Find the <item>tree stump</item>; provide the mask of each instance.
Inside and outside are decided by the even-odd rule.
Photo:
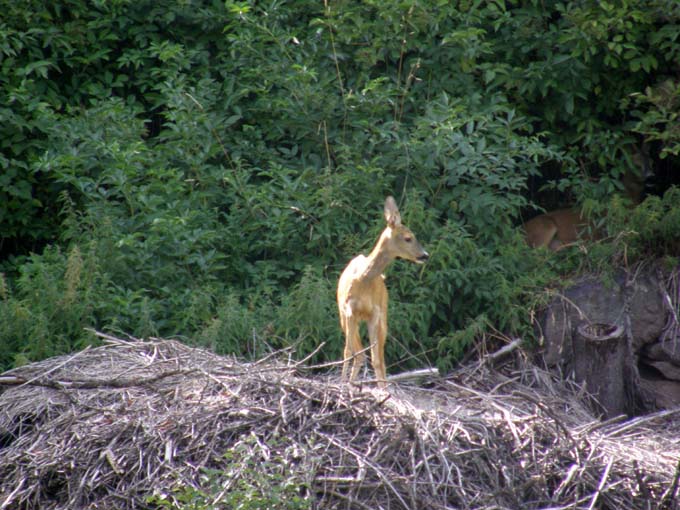
[[[597,402],[595,406],[597,411],[602,413],[606,419],[622,414],[629,414],[630,410],[629,400],[627,396],[627,378],[630,374],[629,366],[631,361],[628,345],[623,335],[624,331],[623,327],[609,324],[584,324],[578,327],[574,340],[574,370],[576,379],[580,382],[585,382],[587,390],[594,396]]]

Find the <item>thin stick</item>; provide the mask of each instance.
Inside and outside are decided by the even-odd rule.
[[[416,370],[411,371],[398,374],[391,375],[387,377],[387,382],[393,383],[406,381],[415,379],[428,378],[435,378],[439,376],[439,372],[437,368],[433,367],[434,368],[428,368]]]
[[[0,510],[3,510],[9,507],[12,502],[13,498],[17,495],[22,488],[26,480],[25,478],[22,478],[15,488],[13,490],[7,497],[0,506]]]
[[[606,483],[609,476],[609,473],[613,464],[614,460],[613,458],[610,458],[606,467],[603,473],[599,484],[596,491],[593,495],[591,502],[587,510],[593,510],[598,498],[602,491]]]
[[[89,350],[91,346],[87,345],[83,350],[76,353],[63,362],[53,367],[47,371],[32,378],[28,380],[19,387],[29,385],[46,376],[62,368],[71,362],[75,359],[81,356]]]
[[[676,494],[680,477],[680,461],[679,460],[675,470],[672,484],[664,493],[661,499],[660,508],[663,508],[667,504],[671,502],[675,499]]]
[[[221,148],[225,157],[233,169],[233,163],[229,154],[221,138],[214,127],[209,127],[211,133],[217,141]],[[196,99],[189,93],[185,91],[185,95],[191,99],[198,107],[202,112],[206,112],[200,102]]]
[[[646,503],[646,507],[651,510],[651,503],[650,492],[648,487],[640,470],[638,460],[633,460],[633,466],[639,489]]]
[[[488,355],[484,358],[484,362],[495,364],[505,358],[518,349],[522,342],[521,338],[516,338],[510,343],[504,346],[495,352]]]

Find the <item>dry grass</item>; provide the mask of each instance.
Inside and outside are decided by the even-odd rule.
[[[518,357],[514,367],[498,371],[481,364],[470,366],[445,379],[433,381],[428,389],[393,384],[389,393],[369,388],[350,388],[337,383],[337,377],[311,376],[309,367],[278,358],[247,364],[173,341],[129,341],[108,337],[105,346],[19,368],[0,376],[0,509],[124,509],[155,508],[195,489],[206,508],[235,508],[236,497],[269,502],[243,508],[406,509],[639,509],[676,508],[680,429],[676,410],[630,420],[597,421],[577,397],[578,389],[555,380],[552,376]]]

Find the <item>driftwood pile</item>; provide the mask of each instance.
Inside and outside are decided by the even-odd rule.
[[[431,381],[427,390],[394,383],[389,391],[340,385],[337,376],[322,376],[305,365],[275,358],[247,364],[173,341],[129,341],[108,337],[104,346],[18,368],[0,376],[0,509],[115,509],[190,508],[244,508],[299,509],[640,509],[677,508],[678,462],[680,458],[680,412],[667,411],[631,420],[596,421],[581,401],[578,388],[558,381],[518,355],[513,367],[497,370],[483,363],[462,369],[448,378]]]

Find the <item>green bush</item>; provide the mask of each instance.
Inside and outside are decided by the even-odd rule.
[[[100,297],[95,294],[102,284],[101,277],[97,270],[94,250],[83,252],[75,245],[66,255],[58,247],[46,249],[42,255],[29,258],[20,268],[20,273],[16,281],[16,294],[3,283],[0,305],[0,364],[7,366],[57,355],[73,349],[82,348],[94,342],[94,336],[83,329],[92,325],[93,309]]]
[[[326,341],[319,358],[337,359],[343,347],[333,298],[337,277],[353,255],[369,251],[383,226],[381,207],[387,193],[397,196],[405,222],[415,231],[433,257],[424,268],[398,263],[387,272],[391,300],[388,363],[410,365],[436,360],[446,369],[476,340],[492,331],[531,336],[529,309],[538,301],[536,294],[575,264],[566,254],[552,259],[524,247],[517,229],[523,215],[537,206],[530,199],[536,189],[550,188],[566,200],[607,202],[624,171],[634,168],[630,154],[643,136],[664,146],[655,150],[674,164],[676,87],[659,88],[673,69],[679,49],[677,7],[662,0],[583,4],[524,2],[289,2],[96,2],[32,2],[4,4],[0,33],[0,98],[0,220],[3,226],[1,366],[76,349],[94,340],[84,327],[114,330],[137,336],[176,336],[225,352],[257,356],[270,349],[294,345],[302,356]],[[673,227],[665,225],[645,239],[644,253]],[[72,283],[78,259],[83,263],[77,286]],[[676,206],[665,200],[664,213],[672,218]],[[651,204],[635,214],[657,214]]]
[[[662,197],[650,196],[637,207],[632,210],[619,200],[614,200],[607,221],[608,232],[613,241],[617,254],[625,254],[628,260],[633,261],[660,254],[673,254],[677,257],[680,253],[680,210],[678,206],[680,202],[680,188],[674,186],[668,189]]]

